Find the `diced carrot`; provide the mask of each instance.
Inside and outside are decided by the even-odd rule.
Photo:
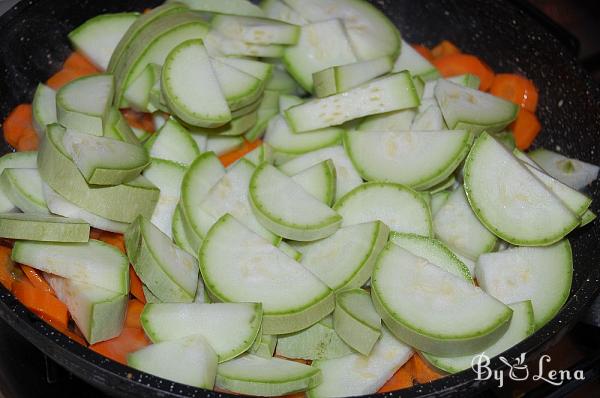
[[[467,73],[470,73],[476,75],[480,78],[480,84],[479,89],[486,92],[492,85],[494,78],[494,73],[489,66],[488,66],[476,56],[465,54],[449,54],[436,59],[432,62],[437,68],[443,77],[450,77]]]
[[[394,391],[414,386],[413,379],[414,369],[413,360],[414,356],[402,366],[378,391],[380,393]]]
[[[96,73],[88,70],[75,68],[65,68],[67,69],[62,69],[49,78],[46,84],[52,88],[52,89],[56,90],[76,79]]]
[[[521,150],[527,150],[541,130],[541,124],[535,114],[524,109],[521,109],[516,120],[510,127],[513,132],[517,148]]]
[[[37,151],[39,144],[39,139],[37,133],[33,127],[26,127],[22,132],[19,140],[15,147],[16,151]]]
[[[431,50],[432,58],[439,58],[447,55],[456,54],[460,54],[461,50],[451,42],[447,40],[443,40]]]
[[[4,137],[7,143],[14,147],[18,145],[20,139],[23,133],[24,129],[33,127],[32,110],[31,104],[19,104],[12,110],[4,121],[3,125]]]
[[[14,264],[11,258],[11,249],[4,246],[0,246],[0,282],[6,289],[11,290],[15,279],[13,274]]]
[[[422,358],[418,355],[413,355],[412,359],[413,363],[414,376],[413,378],[416,382],[421,384],[433,381],[443,377],[443,375],[434,369]]]
[[[151,343],[144,333],[143,329],[137,328],[126,327],[119,336],[110,340],[94,344],[89,346],[90,349],[106,357],[126,365],[127,363],[127,355],[143,348],[151,344]]]
[[[21,269],[24,273],[27,278],[30,282],[35,288],[53,295],[55,295],[54,291],[38,271],[29,266],[22,264]]]
[[[140,279],[135,272],[135,271],[131,265],[129,270],[130,278],[130,293],[138,300],[143,304],[147,303],[146,302],[145,295],[142,287],[143,285]]]
[[[517,74],[512,74],[502,73],[496,75],[493,83],[490,89],[490,93],[494,95],[508,100],[531,112],[535,112],[538,101],[538,91],[533,82],[526,78]]]
[[[107,231],[101,231],[101,232],[97,239],[98,239],[106,243],[114,246],[119,249],[122,253],[126,253],[125,248],[124,238],[123,234],[115,233]]]
[[[13,283],[12,292],[19,301],[29,309],[39,314],[42,314],[48,318],[52,319],[56,324],[66,328],[68,323],[68,311],[66,305],[59,300],[53,295],[43,290],[35,288],[28,280],[18,280]]]
[[[141,313],[144,308],[144,304],[136,299],[132,299],[128,301],[127,313],[125,323],[125,327],[140,328],[142,327],[140,319]]]
[[[254,149],[261,145],[262,141],[258,139],[252,142],[244,140],[244,145],[240,148],[225,154],[219,157],[222,164],[226,167],[230,165]]]
[[[419,44],[412,44],[412,46],[418,53],[429,61],[433,61],[434,57],[432,53],[428,48],[423,45]]]
[[[139,112],[131,109],[122,109],[121,112],[128,124],[132,127],[139,128],[149,132],[154,132],[155,130],[154,122],[152,116],[152,114],[148,113]]]
[[[77,69],[88,72],[91,74],[101,72],[84,56],[74,51],[66,60],[63,65],[63,69]]]

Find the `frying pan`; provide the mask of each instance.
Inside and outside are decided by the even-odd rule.
[[[398,27],[407,41],[434,45],[442,39],[451,40],[466,52],[480,55],[496,72],[519,72],[533,80],[540,89],[538,113],[544,130],[536,144],[596,164],[600,163],[600,89],[576,63],[566,48],[548,31],[521,8],[510,2],[494,0],[375,0],[374,4],[386,13]],[[30,0],[21,2],[0,18],[0,117],[2,121],[16,104],[31,101],[37,83],[45,80],[58,69],[71,50],[67,41],[67,33],[90,17],[101,13],[143,9],[159,5],[159,0],[64,0]],[[173,397],[222,397],[227,395],[170,382],[132,369],[105,358],[81,346],[55,330],[21,305],[7,290],[0,286],[0,316],[28,340],[56,362],[77,376],[108,393],[118,396]],[[573,285],[568,302],[554,319],[527,339],[503,355],[513,359],[524,353],[532,359],[561,338],[579,318],[600,289],[600,223],[596,222],[569,235],[574,255]],[[470,395],[486,386],[490,382],[476,380],[472,371],[468,370],[436,381],[401,391],[391,395],[406,397],[425,396]],[[598,212],[600,183],[595,182],[588,191],[594,198],[593,211]],[[489,366],[495,370],[504,365],[496,358]],[[3,140],[0,148],[3,154],[11,150]]]

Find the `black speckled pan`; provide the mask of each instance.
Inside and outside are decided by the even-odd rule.
[[[521,72],[534,81],[540,90],[539,115],[545,129],[536,144],[596,164],[600,162],[600,90],[556,39],[524,12],[507,2],[495,0],[380,0],[373,2],[396,23],[406,40],[432,45],[445,38],[451,40],[466,52],[480,55],[497,72]],[[154,0],[68,0],[25,0],[0,18],[0,120],[18,103],[30,102],[37,83],[45,80],[58,69],[70,51],[66,37],[69,31],[94,15],[125,10],[139,10],[159,4]],[[139,372],[102,357],[70,340],[56,331],[22,306],[10,293],[0,286],[0,316],[47,355],[79,377],[113,395],[155,397],[218,397],[227,395],[180,385]],[[558,316],[536,333],[504,355],[515,357],[523,352],[532,358],[558,340],[580,316],[600,288],[600,221],[570,234],[574,256],[574,280],[569,300]],[[484,387],[486,382],[477,381],[470,370],[437,381],[386,395],[407,397],[456,395],[467,396]],[[598,213],[600,200],[599,183],[594,183],[589,192],[594,198],[593,210]],[[2,154],[11,150],[6,143],[2,142]],[[494,369],[502,366],[496,359],[490,364]]]

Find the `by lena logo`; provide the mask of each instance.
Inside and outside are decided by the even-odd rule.
[[[471,364],[472,369],[476,374],[478,380],[488,380],[493,379],[497,381],[499,387],[503,387],[506,376],[511,380],[518,381],[528,380],[531,376],[532,380],[536,381],[540,380],[556,386],[562,385],[565,381],[576,380],[584,380],[585,376],[582,370],[577,370],[573,372],[566,370],[553,370],[545,371],[544,366],[551,362],[550,356],[545,354],[539,358],[537,371],[530,372],[529,366],[525,362],[525,354],[523,353],[512,362],[500,355],[499,360],[509,368],[493,370],[490,367],[490,359],[484,352],[473,357]]]

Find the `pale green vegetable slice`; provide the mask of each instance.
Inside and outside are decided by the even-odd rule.
[[[47,215],[27,213],[4,213],[0,215],[0,237],[4,238],[22,240],[44,241],[57,242],[87,242],[89,239],[90,225],[83,220]]]
[[[354,289],[341,291],[336,296],[336,308],[333,315],[334,327],[340,338],[355,350],[364,355],[368,356],[379,339],[381,335],[381,319],[374,307],[369,293],[362,289]]]
[[[0,190],[12,205],[13,209],[15,207],[24,212],[29,213],[48,214],[48,210],[42,190],[42,181],[39,171],[34,168],[5,168],[0,175]]]

